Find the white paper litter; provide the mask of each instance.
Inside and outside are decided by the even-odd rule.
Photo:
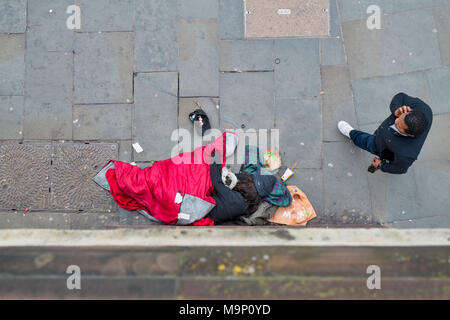
[[[132,145],[134,149],[137,153],[141,153],[143,150],[143,149],[137,141],[136,143],[132,144]]]

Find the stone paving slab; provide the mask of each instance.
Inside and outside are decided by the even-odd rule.
[[[444,171],[450,171],[450,148],[446,148],[446,140],[442,140],[450,129],[450,113],[439,115],[433,115],[433,123],[427,138],[415,164],[424,167]]]
[[[178,22],[179,57],[178,56],[179,76],[179,93],[180,97],[189,97],[206,96],[219,97],[219,76],[218,71],[219,67],[218,56],[217,19],[188,19],[180,18]]]
[[[0,212],[0,223],[4,226],[8,226],[8,229],[20,229],[24,228],[31,227],[39,229],[71,229],[70,220],[70,215],[76,213],[61,213],[40,211],[29,209],[25,215],[23,210],[18,211]]]
[[[82,19],[80,32],[111,31],[134,31],[135,4],[135,0],[75,0],[76,5],[80,7]]]
[[[24,88],[25,56],[25,34],[0,34],[0,44],[1,42],[0,51],[0,95],[23,95]]]
[[[170,72],[162,73],[141,73],[136,76],[134,81],[135,85],[134,89],[135,97],[135,110],[133,122],[133,143],[138,142],[145,151],[138,153],[134,152],[134,161],[140,161],[161,160],[170,158],[172,149],[176,144],[177,139],[171,142],[172,133],[177,129],[178,109],[178,101],[177,97],[178,87],[178,73]]]
[[[320,77],[319,39],[286,39],[284,40],[275,40],[275,47],[274,51],[275,67],[276,97],[290,97],[313,96],[318,96],[321,88]]]
[[[368,183],[365,172],[368,166],[363,160],[363,151],[358,148],[348,141],[346,142],[338,142],[324,143],[323,151],[324,191],[324,212],[323,217],[328,223],[335,224],[371,224],[372,222]]]
[[[220,110],[220,127],[223,129],[269,129],[274,127],[274,72],[255,72],[253,73],[226,73],[220,75],[220,95],[221,99]]]
[[[129,162],[129,163],[132,162],[132,157],[133,153],[132,148],[132,144],[131,140],[123,140],[119,141],[119,159],[120,161]]]
[[[356,116],[352,98],[352,94],[349,73],[347,67],[341,66],[321,66],[321,73],[323,95],[321,95],[322,99],[322,103],[323,137],[324,141],[345,141],[347,138],[340,133],[337,128],[337,121],[344,120],[356,126]]]
[[[422,216],[418,194],[417,185],[416,168],[410,168],[406,174],[394,177],[389,177],[387,189],[386,211],[386,222],[398,221],[419,218]]]
[[[109,104],[107,105],[73,105],[73,140],[98,140],[131,139],[131,122],[133,105],[128,104],[120,105]]]
[[[130,103],[133,99],[133,33],[121,32],[119,33],[85,34],[77,33],[75,37],[74,78],[75,103]]]
[[[429,217],[438,215],[441,216],[446,216],[450,221],[450,197],[448,197],[448,192],[450,189],[450,170],[443,171],[441,170],[436,170],[429,168],[425,168],[417,165],[414,169],[416,174],[418,197],[420,203],[421,217]]]
[[[388,223],[406,221],[448,214],[441,206],[443,188],[447,188],[447,184],[445,179],[448,179],[448,173],[425,168],[421,168],[415,163],[405,175],[394,176],[379,172],[372,175],[368,174],[369,184],[371,191],[372,203],[377,206],[373,213],[375,217],[380,217],[379,222]],[[435,184],[441,177],[440,185]],[[369,164],[368,159],[365,163]],[[424,210],[425,205],[428,209]]]
[[[402,228],[406,229],[419,228],[450,228],[450,220],[448,216],[437,216],[433,217],[429,217],[421,219],[409,219],[409,220],[386,223],[385,225],[390,228],[397,228],[401,229]]]
[[[31,51],[35,54],[27,56],[26,63],[25,92],[25,96],[33,100],[33,102],[42,101],[54,103],[62,101],[71,103],[73,98],[73,56],[72,52],[60,52],[38,51]]]
[[[343,43],[342,42],[342,38],[331,38],[327,39],[321,39],[321,65],[346,65],[346,59],[344,51]]]
[[[450,113],[450,68],[442,68],[440,69],[436,69],[430,70],[426,72],[430,94],[431,105],[434,115],[439,114],[446,113]]]
[[[0,96],[0,139],[4,140],[11,139],[22,139],[23,135],[23,107],[24,101],[23,96]]]
[[[280,148],[281,154],[284,164],[288,164],[293,165],[296,161],[298,168],[322,168],[322,141],[321,118],[320,98],[304,98],[298,99],[276,99],[275,106],[276,127],[280,130]]]
[[[43,140],[68,140],[72,139],[72,115],[72,104],[68,102],[53,102],[35,101],[25,97],[23,135],[24,139],[32,140],[36,139]]]
[[[217,18],[219,10],[218,11],[219,4],[219,0],[178,0],[178,15],[183,18]]]
[[[222,40],[219,44],[219,55],[220,71],[263,71],[274,70],[273,48],[274,44],[272,40]]]
[[[3,0],[0,4],[0,33],[24,33],[26,29],[27,0]]]
[[[46,51],[50,52],[72,52],[74,45],[74,32],[70,30],[50,30],[43,26],[33,26],[28,29],[26,34],[27,52],[28,55],[32,55],[41,53]]]
[[[244,19],[244,2],[241,0],[219,0],[219,39],[242,39],[245,37],[244,32],[245,32]]]
[[[26,69],[24,116],[24,126],[23,133],[25,139],[72,139],[72,110],[73,88],[73,57],[71,51],[67,54],[60,52],[42,52],[31,56],[27,56]]]
[[[436,28],[437,35],[439,42],[440,53],[442,64],[446,66],[450,66],[450,41],[448,35],[450,32],[450,5],[445,7],[433,8],[433,15]]]
[[[414,97],[418,97],[428,103],[430,102],[426,80],[425,76],[423,72],[415,72],[411,73],[403,74],[393,76],[376,78],[364,79],[352,81],[352,85],[354,97],[356,112],[359,124],[361,125],[373,123],[380,123],[389,116],[390,112],[389,106],[391,101],[395,94],[402,92]]]
[[[420,11],[411,11],[385,16],[382,30],[369,30],[366,25],[366,20],[351,21],[342,23],[342,27],[347,57],[352,79],[391,75],[392,74],[410,72],[440,66],[439,47],[436,34],[431,10],[422,10]]]
[[[74,0],[28,0],[27,23],[28,27],[36,26],[40,26],[49,30],[57,31],[67,30],[67,24],[66,24],[69,14],[66,13],[69,6],[74,4]]]
[[[177,39],[177,0],[158,0],[154,1],[140,0],[136,0],[135,33],[135,72],[141,72],[164,71],[177,71],[178,48]]]
[[[337,2],[340,0],[330,0],[329,2],[330,30],[330,36],[341,36],[341,31],[340,20]]]
[[[443,6],[448,4],[448,0],[394,0],[396,1],[388,0],[378,0],[375,2],[371,0],[337,0],[341,19],[343,21],[355,20],[368,17],[367,8],[371,5],[379,5],[383,17],[387,12],[388,14],[405,11],[428,8],[436,6]]]

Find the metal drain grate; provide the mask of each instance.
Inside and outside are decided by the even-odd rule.
[[[111,211],[115,205],[113,200],[109,193],[98,186],[91,178],[105,165],[108,160],[118,158],[118,149],[117,144],[103,143],[84,144],[76,143],[55,143],[53,146],[53,154],[51,188],[51,209],[61,211],[72,210],[102,212]]]
[[[109,193],[93,182],[92,178],[110,159],[118,159],[118,145],[114,143],[26,143],[22,144],[14,143],[1,143],[0,148],[0,209],[14,209],[21,210],[28,208],[35,210],[66,211],[81,211],[100,212],[117,211],[117,207]]]
[[[47,209],[49,205],[50,172],[51,168],[51,143],[38,143],[22,144],[14,143],[0,143],[0,209],[4,209],[8,210],[12,209],[23,210],[27,208],[43,209]]]

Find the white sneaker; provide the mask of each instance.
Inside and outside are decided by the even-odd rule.
[[[338,124],[338,128],[341,133],[349,138],[350,138],[350,132],[355,129],[349,125],[346,121],[339,121]]]

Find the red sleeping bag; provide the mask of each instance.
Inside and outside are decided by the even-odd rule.
[[[136,166],[120,161],[114,161],[114,167],[106,172],[106,178],[109,183],[111,195],[119,206],[127,210],[144,210],[152,216],[165,224],[177,224],[181,203],[176,203],[175,199],[178,192],[183,196],[187,194],[200,198],[215,205],[215,201],[210,195],[213,190],[213,186],[210,177],[211,153],[218,151],[222,161],[222,167],[225,163],[226,153],[226,132],[208,146],[196,148],[193,152],[183,153],[166,160],[155,162],[153,166],[142,169]],[[191,225],[215,225],[212,220],[206,217],[196,221]]]

